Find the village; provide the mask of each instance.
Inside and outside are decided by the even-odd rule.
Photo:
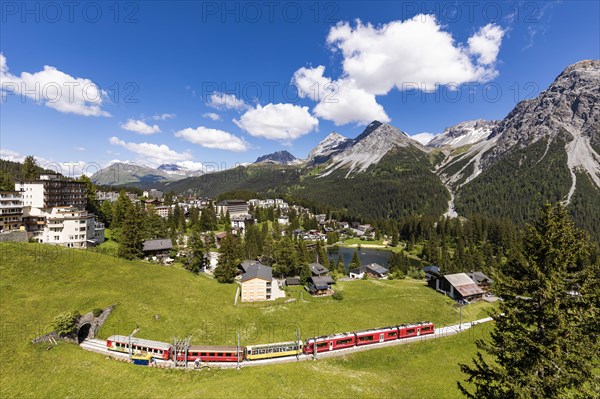
[[[243,237],[249,228],[259,223],[258,216],[263,212],[271,227],[280,235],[304,243],[308,251],[318,252],[322,248],[343,246],[346,239],[367,243],[376,239],[376,231],[371,225],[332,219],[331,215],[315,214],[305,207],[287,202],[280,198],[252,199],[248,200],[224,199],[216,202],[212,199],[166,195],[161,190],[151,189],[138,194],[131,192],[124,193],[129,201],[164,219],[170,218],[177,210],[187,222],[191,213],[213,212],[223,222],[221,230],[203,232],[205,239],[213,239],[211,248],[204,253],[200,272],[212,276],[219,263],[221,243],[228,236]],[[105,226],[96,215],[86,210],[88,190],[85,182],[64,179],[57,175],[42,175],[38,178],[16,182],[14,191],[0,191],[0,241],[32,242],[92,250],[105,242]],[[334,265],[330,271],[324,264],[336,261],[316,258],[314,262],[308,263],[309,275],[275,276],[272,267],[262,263],[259,258],[242,260],[237,266],[234,280],[239,286],[234,301],[251,302],[285,300],[287,290],[291,287],[303,286],[307,293],[313,296],[331,296],[335,299],[344,298],[341,293],[336,294],[336,280],[349,281],[359,279],[386,279],[394,277],[386,265],[360,262],[358,244],[355,259],[350,264]],[[496,299],[489,291],[492,280],[479,270],[462,273],[443,273],[437,265],[422,265],[421,275],[430,287],[462,303],[467,303],[483,299],[491,301]],[[163,236],[143,241],[141,251],[146,261],[169,265],[190,257],[189,234],[183,233],[175,242],[171,237]],[[114,191],[96,191],[95,198],[101,208],[103,203],[114,204],[122,193]],[[305,228],[300,228],[298,220],[303,220]]]

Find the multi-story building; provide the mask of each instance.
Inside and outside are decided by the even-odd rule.
[[[15,183],[15,190],[21,192],[23,202],[23,206],[29,206],[33,208],[48,208],[66,206],[73,206],[84,209],[87,204],[85,189],[85,183],[61,179],[58,175],[42,175],[38,180],[26,180]]]
[[[276,280],[272,276],[272,268],[256,262],[244,262],[240,267],[245,271],[241,279],[241,302],[248,302],[272,300],[279,298],[285,297],[285,292],[280,289]]]
[[[78,208],[66,206],[68,207],[55,207],[47,212],[39,208],[26,208],[25,213],[28,218],[36,218],[45,220],[45,225],[32,235],[38,242],[77,248],[86,248],[90,246],[96,245],[104,241],[104,224],[96,222],[94,215]]]
[[[0,231],[16,230],[22,226],[23,205],[21,193],[17,191],[0,191]]]
[[[223,200],[217,204],[217,208],[216,211],[218,215],[225,214],[229,212],[230,216],[244,215],[248,213],[248,202],[241,200]]]

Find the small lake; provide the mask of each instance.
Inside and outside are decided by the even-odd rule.
[[[328,254],[330,261],[336,263],[340,254],[342,257],[347,270],[355,251],[358,251],[360,260],[362,265],[373,263],[379,264],[382,266],[387,267],[388,261],[392,253],[391,251],[375,249],[373,248],[351,248],[341,247],[334,249],[328,249]]]

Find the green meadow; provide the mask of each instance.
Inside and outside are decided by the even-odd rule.
[[[408,397],[414,395],[425,397],[459,397],[455,382],[460,376],[457,362],[467,362],[475,352],[474,338],[486,336],[489,326],[480,326],[458,336],[359,353],[334,359],[231,370],[189,371],[147,369],[117,362],[67,343],[31,345],[30,340],[49,331],[52,318],[64,311],[86,312],[114,304],[118,305],[98,335],[102,339],[112,334],[128,334],[138,328],[136,336],[172,342],[173,337],[192,337],[193,344],[234,344],[239,332],[242,345],[293,339],[299,330],[303,339],[311,336],[426,320],[442,325],[457,324],[460,313],[451,300],[426,287],[423,281],[409,279],[388,281],[364,280],[338,283],[335,288],[344,290],[344,300],[336,301],[331,298],[312,298],[300,288],[290,290],[288,298],[269,303],[233,305],[236,285],[223,285],[204,275],[195,275],[178,267],[167,267],[140,261],[127,261],[89,251],[73,250],[36,244],[0,244],[0,317],[2,326],[0,352],[0,397],[246,397],[260,395],[266,397]],[[463,307],[463,321],[486,317],[491,305],[482,303]]]

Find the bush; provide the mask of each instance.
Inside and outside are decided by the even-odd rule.
[[[332,296],[334,300],[343,300],[344,296],[344,295],[343,291],[339,290],[337,292],[336,290]]]
[[[65,312],[55,317],[52,324],[53,329],[57,331],[60,336],[67,336],[73,334],[75,331],[77,322],[81,316],[79,312],[75,311],[76,312]]]
[[[408,277],[415,279],[423,279],[425,278],[425,274],[422,269],[418,269],[414,267],[410,267],[412,268],[409,268],[408,273],[407,272]]]
[[[98,317],[102,314],[103,310],[98,308],[96,308],[92,310],[93,315],[94,317]]]

